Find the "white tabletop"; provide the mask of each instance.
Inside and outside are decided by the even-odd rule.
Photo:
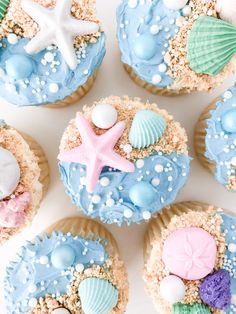
[[[79,214],[64,191],[63,185],[60,181],[56,157],[61,136],[70,119],[74,117],[76,112],[80,110],[84,104],[90,104],[103,97],[110,95],[126,95],[138,97],[155,102],[162,108],[167,110],[186,128],[189,138],[189,147],[191,156],[195,158],[193,147],[193,133],[195,124],[202,110],[217,96],[233,83],[234,77],[229,78],[225,84],[210,94],[201,93],[173,98],[168,98],[152,95],[135,85],[130,79],[124,70],[120,61],[120,56],[116,38],[116,21],[115,12],[120,0],[97,0],[97,5],[99,16],[102,20],[107,36],[107,52],[97,80],[93,88],[86,97],[81,100],[79,104],[62,109],[24,108],[17,108],[7,104],[0,104],[0,118],[5,119],[8,124],[33,136],[43,147],[49,160],[51,171],[51,183],[49,191],[31,227],[11,240],[0,249],[0,313],[5,314],[2,298],[2,281],[5,267],[18,249],[23,244],[25,239],[31,239],[52,223],[61,218],[72,215]],[[129,275],[130,289],[129,302],[127,310],[127,314],[141,314],[145,313],[152,314],[156,313],[150,298],[146,295],[142,279],[143,257],[143,237],[147,224],[143,225],[120,228],[116,226],[107,226],[117,239]],[[228,192],[214,180],[213,176],[209,173],[199,164],[198,160],[194,159],[191,165],[191,174],[186,186],[179,195],[177,201],[196,200],[211,203],[224,208],[235,210],[236,194]]]

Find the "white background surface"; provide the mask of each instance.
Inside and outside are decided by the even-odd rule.
[[[0,103],[0,118],[5,119],[8,124],[33,136],[43,147],[49,160],[51,172],[51,183],[49,191],[31,227],[26,230],[20,235],[11,240],[0,249],[0,313],[5,314],[2,298],[2,283],[5,267],[20,246],[24,243],[24,239],[30,239],[60,218],[72,215],[79,214],[66,195],[58,173],[56,157],[61,136],[70,119],[74,117],[76,112],[80,110],[84,104],[91,104],[96,100],[109,95],[123,95],[136,96],[156,102],[162,108],[166,109],[186,128],[189,138],[190,155],[194,157],[193,142],[193,134],[194,126],[202,110],[218,95],[233,83],[233,77],[229,78],[223,87],[219,88],[210,94],[203,93],[184,96],[176,98],[168,98],[152,95],[137,86],[131,81],[121,65],[119,51],[116,39],[116,26],[115,11],[120,0],[97,0],[98,15],[102,20],[107,36],[107,52],[97,80],[94,86],[87,96],[78,104],[62,109],[30,108],[17,108],[7,104]],[[123,227],[110,226],[108,227],[117,240],[128,270],[130,286],[129,303],[127,309],[127,314],[141,314],[145,313],[152,314],[156,313],[150,298],[145,293],[142,278],[143,259],[142,252],[143,236],[147,226],[145,223],[139,226]],[[207,202],[232,210],[236,210],[236,194],[228,192],[215,181],[212,175],[203,168],[195,158],[191,165],[191,174],[186,186],[181,192],[177,200],[195,200]]]

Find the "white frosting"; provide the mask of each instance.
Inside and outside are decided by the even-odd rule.
[[[188,0],[163,0],[164,4],[168,9],[173,10],[178,10],[183,9],[188,2]],[[226,0],[222,0],[224,1]]]
[[[217,11],[219,14],[221,19],[233,24],[236,25],[236,1],[234,0],[217,0]]]
[[[69,67],[73,70],[77,67],[77,59],[74,47],[74,38],[77,36],[81,36],[96,33],[99,29],[99,25],[93,22],[75,19],[71,14],[71,10],[72,0],[57,0],[56,5],[54,9],[45,8],[32,0],[22,0],[21,4],[23,9],[33,20],[39,24],[40,30],[32,40],[25,47],[26,52],[30,54],[38,53],[52,44],[56,45],[62,54]]]
[[[0,147],[0,200],[1,200],[9,196],[13,193],[17,186],[19,182],[20,178],[20,169],[17,161],[13,154],[9,151],[5,149]]]

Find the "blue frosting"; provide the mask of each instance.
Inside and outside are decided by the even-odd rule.
[[[176,19],[182,15],[182,10],[173,11],[168,9],[164,4],[162,0],[145,1],[137,0],[137,5],[133,8],[129,6],[129,0],[123,0],[117,10],[117,35],[122,57],[122,62],[132,67],[133,69],[141,79],[149,83],[162,88],[171,85],[173,80],[167,73],[168,68],[164,61],[164,56],[168,50],[169,46],[169,40],[175,36],[179,29],[176,23]],[[150,47],[150,36],[152,36],[156,44],[155,50],[155,54],[149,59],[152,54],[150,53],[145,56],[146,45],[148,41]],[[141,35],[143,40],[143,46],[138,42]],[[156,76],[161,76],[161,78],[156,79]],[[159,31],[154,29],[159,27]],[[143,49],[143,53],[139,52]],[[162,68],[158,67],[162,64]],[[163,71],[163,65],[165,69]]]
[[[231,306],[226,312],[228,314],[235,314],[236,312],[236,248],[236,217],[230,216],[231,215],[225,213],[221,213],[221,216],[223,220],[222,228],[222,232],[224,233],[227,246],[224,257],[224,263],[223,268],[228,271],[231,277],[231,292],[233,296]],[[233,248],[230,247],[233,245]]]
[[[236,157],[236,133],[230,133],[225,131],[225,124],[222,124],[222,119],[227,113],[233,109],[236,109],[236,87],[232,87],[227,91],[224,94],[221,100],[218,101],[215,109],[210,112],[211,116],[207,121],[207,125],[205,143],[206,149],[205,156],[212,161],[215,165],[215,176],[218,182],[225,186],[229,185],[229,177],[236,176],[236,164],[232,163],[233,158]],[[235,123],[236,126],[236,120]]]
[[[28,43],[29,39],[22,38],[15,44],[10,44],[5,37],[2,41],[0,51],[0,95],[7,101],[18,106],[23,106],[40,105],[57,102],[69,96],[87,81],[91,77],[101,64],[105,54],[105,36],[102,32],[96,43],[92,43],[84,44],[80,49],[76,49],[78,64],[77,68],[73,71],[69,68],[59,50],[55,47],[50,47],[34,55],[28,55],[23,47]],[[21,67],[15,68],[12,60],[16,59],[28,66],[24,71]],[[45,58],[46,53],[53,54],[52,61],[47,62]],[[58,91],[50,91],[50,84],[57,84]],[[23,56],[27,58],[20,60],[19,56]],[[30,73],[28,78],[21,78]],[[33,70],[31,69],[32,64]]]
[[[13,314],[28,313],[31,309],[30,300],[45,297],[46,294],[52,295],[52,297],[57,297],[66,294],[69,286],[73,279],[73,275],[76,265],[81,264],[86,268],[90,268],[92,264],[99,265],[103,265],[107,257],[104,247],[100,242],[100,240],[94,241],[84,239],[70,234],[65,235],[61,232],[57,233],[53,233],[49,239],[46,235],[42,238],[36,238],[35,243],[29,242],[26,246],[22,247],[20,254],[18,254],[17,260],[11,263],[7,270],[7,274],[5,280],[5,295],[7,310],[7,314]],[[60,245],[65,245],[65,244],[70,246],[75,251],[75,258],[73,264],[68,269],[62,270],[55,268],[52,264],[50,260],[52,252]],[[36,285],[34,292],[31,287]]]
[[[144,219],[149,219],[153,213],[157,212],[165,206],[173,202],[179,191],[185,183],[189,175],[190,157],[184,154],[179,155],[175,153],[168,155],[161,152],[136,162],[134,173],[126,173],[106,168],[104,168],[99,181],[93,194],[88,193],[85,186],[86,169],[83,165],[76,163],[59,162],[59,166],[61,177],[66,189],[74,204],[83,210],[85,214],[93,218],[99,217],[102,221],[109,224],[114,223],[121,225],[124,221],[128,224],[133,223],[139,223]],[[130,190],[136,183],[142,181],[152,184],[155,195],[154,201],[146,207],[138,207],[131,202],[129,194]],[[106,187],[103,183],[105,177]]]

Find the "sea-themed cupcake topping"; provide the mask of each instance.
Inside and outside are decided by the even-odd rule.
[[[222,0],[218,0],[216,1],[217,5],[216,8],[219,15],[221,19],[226,21],[235,25],[236,23],[236,10],[235,1],[233,0],[226,0],[228,1]]]

